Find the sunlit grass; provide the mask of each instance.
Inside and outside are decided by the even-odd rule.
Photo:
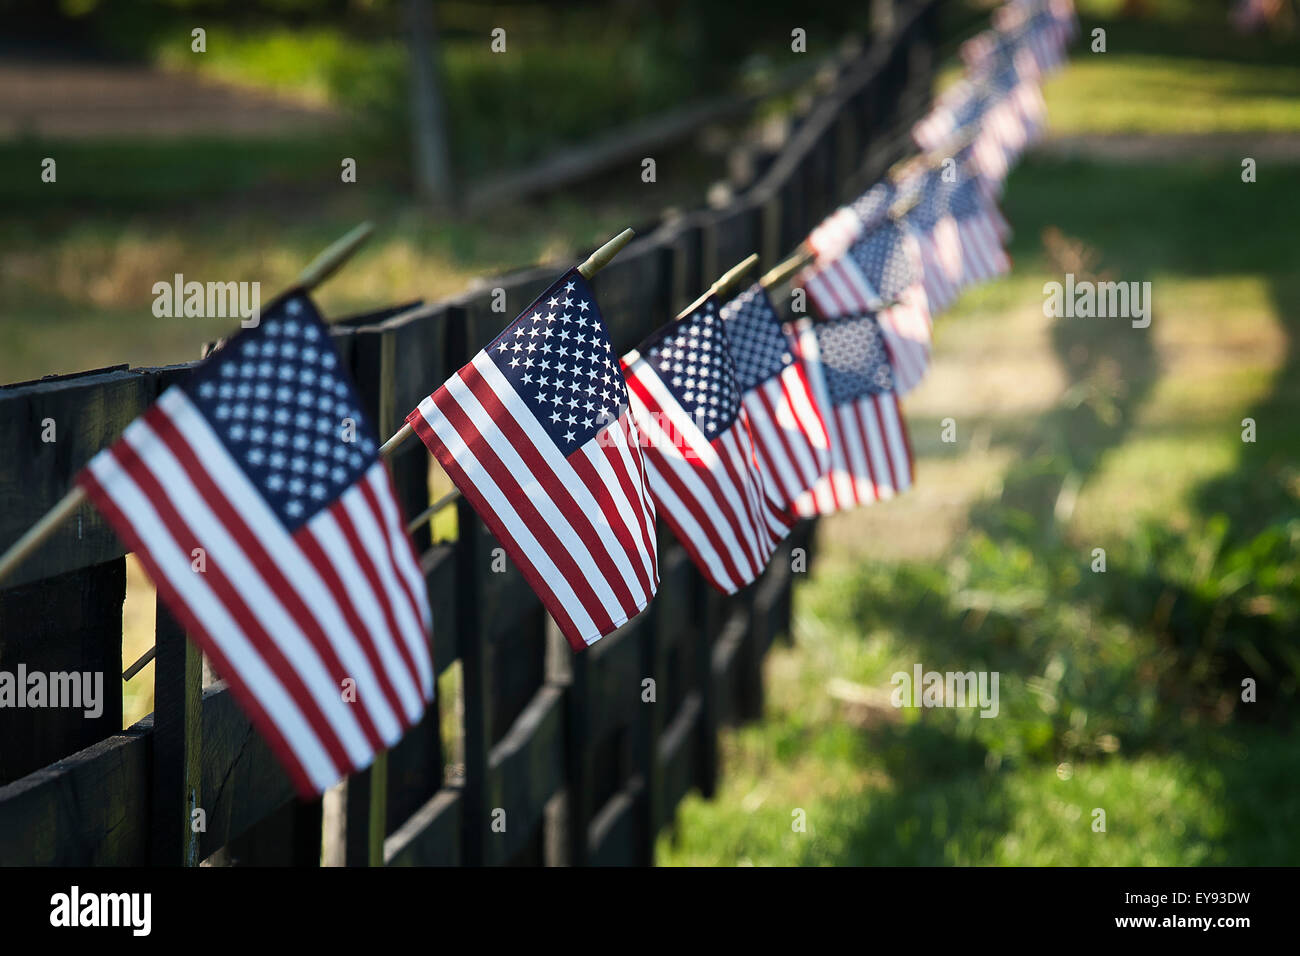
[[[1300,132],[1300,66],[1261,65],[1182,57],[1139,54],[1113,48],[1107,54],[1090,54],[1084,49],[1077,50],[1068,70],[1048,84],[1046,91],[1051,127],[1054,134],[1121,133],[1161,133]]]
[[[822,521],[818,564],[796,592],[795,646],[774,649],[766,664],[768,714],[761,723],[724,734],[722,781],[713,801],[691,797],[680,807],[676,831],[659,839],[659,861],[672,865],[863,864],[1165,865],[1295,862],[1299,802],[1287,795],[1296,757],[1285,736],[1244,722],[1243,704],[1229,725],[1240,675],[1200,671],[1200,680],[1224,683],[1219,716],[1180,710],[1155,690],[1183,659],[1154,622],[1169,588],[1240,588],[1238,578],[1212,579],[1219,522],[1279,520],[1300,501],[1294,450],[1296,388],[1284,371],[1298,316],[1282,221],[1263,212],[1290,201],[1281,182],[1260,193],[1239,193],[1230,166],[1161,165],[1120,170],[1101,164],[1030,161],[1008,185],[1008,206],[1016,223],[1015,274],[969,296],[938,320],[933,378],[908,400],[920,486],[903,499]],[[1052,320],[1042,315],[1042,282],[1060,277],[1040,241],[1048,224],[1091,246],[1114,278],[1153,281],[1154,317],[1150,329],[1133,329],[1125,319]],[[1000,671],[1001,713],[984,720],[973,711],[894,709],[890,676],[919,662],[927,669]],[[1002,495],[1064,449],[1090,465],[1055,543],[1018,500],[998,504]],[[1090,363],[1094,348],[1118,443],[1089,458],[1057,413],[1088,395],[1068,381],[1068,363]],[[1144,521],[1188,537],[1184,555],[1155,568]],[[1027,530],[992,538],[966,523],[978,504],[981,514]],[[1240,421],[1256,414],[1270,431],[1254,445],[1242,443]],[[1108,583],[1090,570],[1092,548],[1101,546],[1112,556]],[[1241,501],[1243,474],[1274,488],[1270,496]],[[938,441],[939,421],[949,415],[959,424],[955,446]],[[1128,597],[1108,605],[1106,582]],[[1285,600],[1285,583],[1264,600]],[[1233,520],[1206,514],[1225,506]],[[1209,250],[1210,235],[1227,243]]]

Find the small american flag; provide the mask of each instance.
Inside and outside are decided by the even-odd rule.
[[[574,268],[558,281],[406,418],[536,592],[573,648],[579,651],[622,625],[646,607],[658,587],[654,505],[649,494],[637,433],[629,414],[627,393],[605,325],[588,282]]]
[[[147,570],[168,607],[216,667],[304,796],[320,793],[343,775],[361,769],[419,719],[433,694],[427,592],[372,431],[323,321],[307,296],[294,292],[270,305],[257,327],[243,330],[126,429],[122,439],[95,456],[78,478],[85,491]]]
[[[931,314],[935,314],[947,308],[961,291],[965,267],[959,230],[949,207],[953,186],[936,173],[930,172],[909,185],[919,191],[919,198],[903,219],[918,243],[922,267],[922,280]]]
[[[634,417],[645,441],[644,456],[651,489],[661,514],[706,578],[723,593],[733,593],[756,579],[795,520],[775,507],[757,467],[751,433],[731,362],[725,329],[712,295],[696,311],[665,326],[623,358]]]
[[[795,512],[802,516],[827,514],[891,497],[909,488],[913,480],[912,453],[896,395],[881,331],[872,316],[862,316],[814,322],[806,318],[796,321],[797,348],[810,371],[813,387],[826,418],[831,450],[830,467],[809,492],[800,497]]]
[[[846,253],[823,265],[819,263],[804,271],[802,279],[820,315],[826,319],[874,312],[885,338],[893,369],[895,389],[903,395],[917,386],[928,368],[930,359],[931,319],[928,301],[922,281],[923,267],[920,245],[915,235],[898,223],[886,218],[850,246]],[[872,291],[870,299],[857,293],[863,287]]]
[[[886,180],[877,183],[851,204],[841,207],[829,216],[810,233],[806,243],[819,260],[828,260],[840,255],[866,231],[875,227],[887,219],[890,206],[896,197],[896,191],[893,185]]]
[[[720,312],[726,328],[726,336],[742,404],[749,418],[757,461],[766,489],[780,508],[789,512],[800,494],[809,489],[829,465],[829,441],[803,362],[795,358],[794,346],[762,285],[755,284],[723,306]]]
[[[963,264],[962,286],[966,286],[991,279],[1009,272],[1011,265],[1010,259],[1002,246],[1001,238],[1000,216],[995,216],[992,210],[996,208],[983,191],[976,179],[968,177],[955,186],[949,200],[949,208],[956,223],[961,244]]]

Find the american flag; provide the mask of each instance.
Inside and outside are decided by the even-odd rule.
[[[658,587],[654,504],[650,496],[636,430],[629,413],[627,393],[604,321],[587,280],[574,268],[551,286],[485,348],[406,417],[412,426],[536,592],[573,648],[579,651],[622,625],[646,607]]]
[[[879,326],[870,315],[814,322],[804,317],[795,323],[798,351],[809,368],[815,393],[826,412],[826,423],[831,445],[831,462],[827,473],[797,501],[796,513],[802,516],[826,514],[888,498],[911,487],[913,479],[913,459]]]
[[[756,579],[795,519],[779,510],[769,496],[756,462],[750,427],[731,364],[725,329],[712,295],[696,311],[665,326],[623,358],[634,417],[645,439],[644,456],[651,489],[660,513],[706,578],[723,593],[733,593]]]
[[[999,222],[1005,222],[991,212],[996,208],[982,190],[976,178],[967,177],[955,186],[949,199],[949,209],[956,223],[961,243],[963,266],[962,285],[968,285],[988,280],[1007,273],[1011,266],[1010,258],[1002,247]]]
[[[917,241],[922,265],[922,281],[931,313],[935,314],[948,307],[960,292],[965,268],[960,233],[949,206],[954,185],[932,170],[908,186],[920,192],[917,200],[904,217],[907,227]]]
[[[794,357],[794,346],[762,285],[756,283],[720,308],[742,405],[749,419],[757,461],[766,490],[778,506],[789,512],[800,494],[809,489],[829,465],[829,441],[803,362]]]
[[[271,303],[256,327],[243,330],[126,429],[122,439],[95,456],[78,478],[84,490],[147,570],[168,607],[213,663],[304,796],[320,793],[343,775],[361,769],[419,719],[433,694],[427,590],[403,524],[386,466],[377,456],[377,442],[323,322],[307,296],[296,292]]]
[[[826,319],[873,312],[881,327],[893,368],[895,389],[903,395],[917,386],[928,368],[931,336],[931,318],[927,296],[922,282],[923,268],[920,245],[914,233],[893,220],[885,219],[850,246],[846,253],[825,265],[817,264],[804,271],[802,279],[820,315]],[[872,290],[871,299],[855,293],[861,288]]]
[[[896,197],[896,190],[890,182],[881,180],[851,204],[841,207],[829,216],[810,233],[806,243],[819,260],[828,260],[841,254],[866,231],[887,220],[889,210]]]

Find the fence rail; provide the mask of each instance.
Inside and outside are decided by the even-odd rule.
[[[161,604],[156,611],[155,713],[106,739],[101,728],[121,726],[121,643],[125,572],[123,546],[93,508],[85,506],[0,589],[0,670],[103,673],[105,710],[97,720],[69,710],[4,710],[0,749],[0,865],[196,865],[201,861],[250,865],[633,864],[652,863],[654,841],[687,791],[712,795],[718,773],[717,728],[762,713],[761,659],[789,627],[793,548],[811,549],[811,525],[799,525],[755,584],[728,598],[708,588],[668,529],[661,526],[661,588],[650,609],[584,653],[573,655],[516,568],[491,573],[495,543],[464,500],[457,502],[455,540],[433,540],[429,525],[414,534],[434,613],[433,657],[438,675],[458,667],[460,713],[439,702],[390,752],[316,801],[299,802],[278,763],[220,681],[205,685],[202,658]],[[847,67],[748,191],[727,208],[676,217],[633,243],[592,282],[618,349],[629,348],[688,302],[716,275],[754,250],[771,267],[827,212],[878,176],[906,150],[904,131],[929,97],[934,62],[937,0],[914,0],[899,7],[892,29]],[[0,542],[13,540],[63,495],[78,470],[189,368],[109,368],[0,390]],[[502,318],[485,289],[393,317],[390,310],[337,323],[333,334],[380,434],[396,432],[406,412],[498,332]],[[410,442],[390,462],[405,514],[415,515],[430,505],[427,453]],[[548,268],[523,271],[491,283],[515,306],[531,301],[555,276]],[[458,761],[444,753],[443,719],[453,722]],[[58,422],[58,441],[40,441],[45,419]],[[644,702],[646,678],[654,680],[654,703]],[[191,825],[195,809],[206,817],[202,832]]]

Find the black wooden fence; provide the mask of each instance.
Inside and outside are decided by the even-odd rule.
[[[0,709],[0,864],[319,864],[650,863],[655,837],[689,789],[711,795],[718,772],[717,727],[761,714],[761,658],[789,625],[793,550],[810,548],[810,526],[800,525],[757,583],[728,599],[708,588],[666,528],[661,528],[661,588],[649,610],[584,653],[573,655],[516,569],[491,574],[493,540],[462,500],[454,540],[433,541],[427,526],[415,536],[434,611],[433,652],[438,675],[459,663],[459,708],[436,702],[422,722],[368,771],[350,777],[323,800],[301,803],[267,747],[220,681],[204,687],[202,658],[161,604],[156,617],[155,712],[121,733],[120,684],[125,566],[122,545],[92,507],[86,505],[0,589],[0,671],[102,672],[106,705],[98,720],[72,710]],[[618,350],[630,347],[686,304],[718,274],[754,250],[768,268],[793,249],[820,217],[878,177],[905,149],[904,129],[929,99],[934,62],[936,2],[917,0],[897,7],[893,27],[846,68],[751,187],[731,206],[675,218],[632,243],[593,282]],[[187,370],[185,366],[156,369],[111,368],[0,390],[0,543],[14,540],[64,494],[77,470]],[[335,326],[338,343],[382,436],[395,432],[407,411],[498,332],[504,317],[490,308],[492,286],[516,309],[542,292],[558,271],[548,267],[511,275],[471,294],[399,316],[348,320]],[[429,506],[427,454],[413,441],[392,459],[394,478],[408,516]],[[57,421],[57,442],[41,441],[45,419]],[[444,738],[455,740],[461,760],[444,753]],[[195,809],[203,810],[205,829],[191,826]],[[645,702],[647,677],[654,682],[654,702]]]

